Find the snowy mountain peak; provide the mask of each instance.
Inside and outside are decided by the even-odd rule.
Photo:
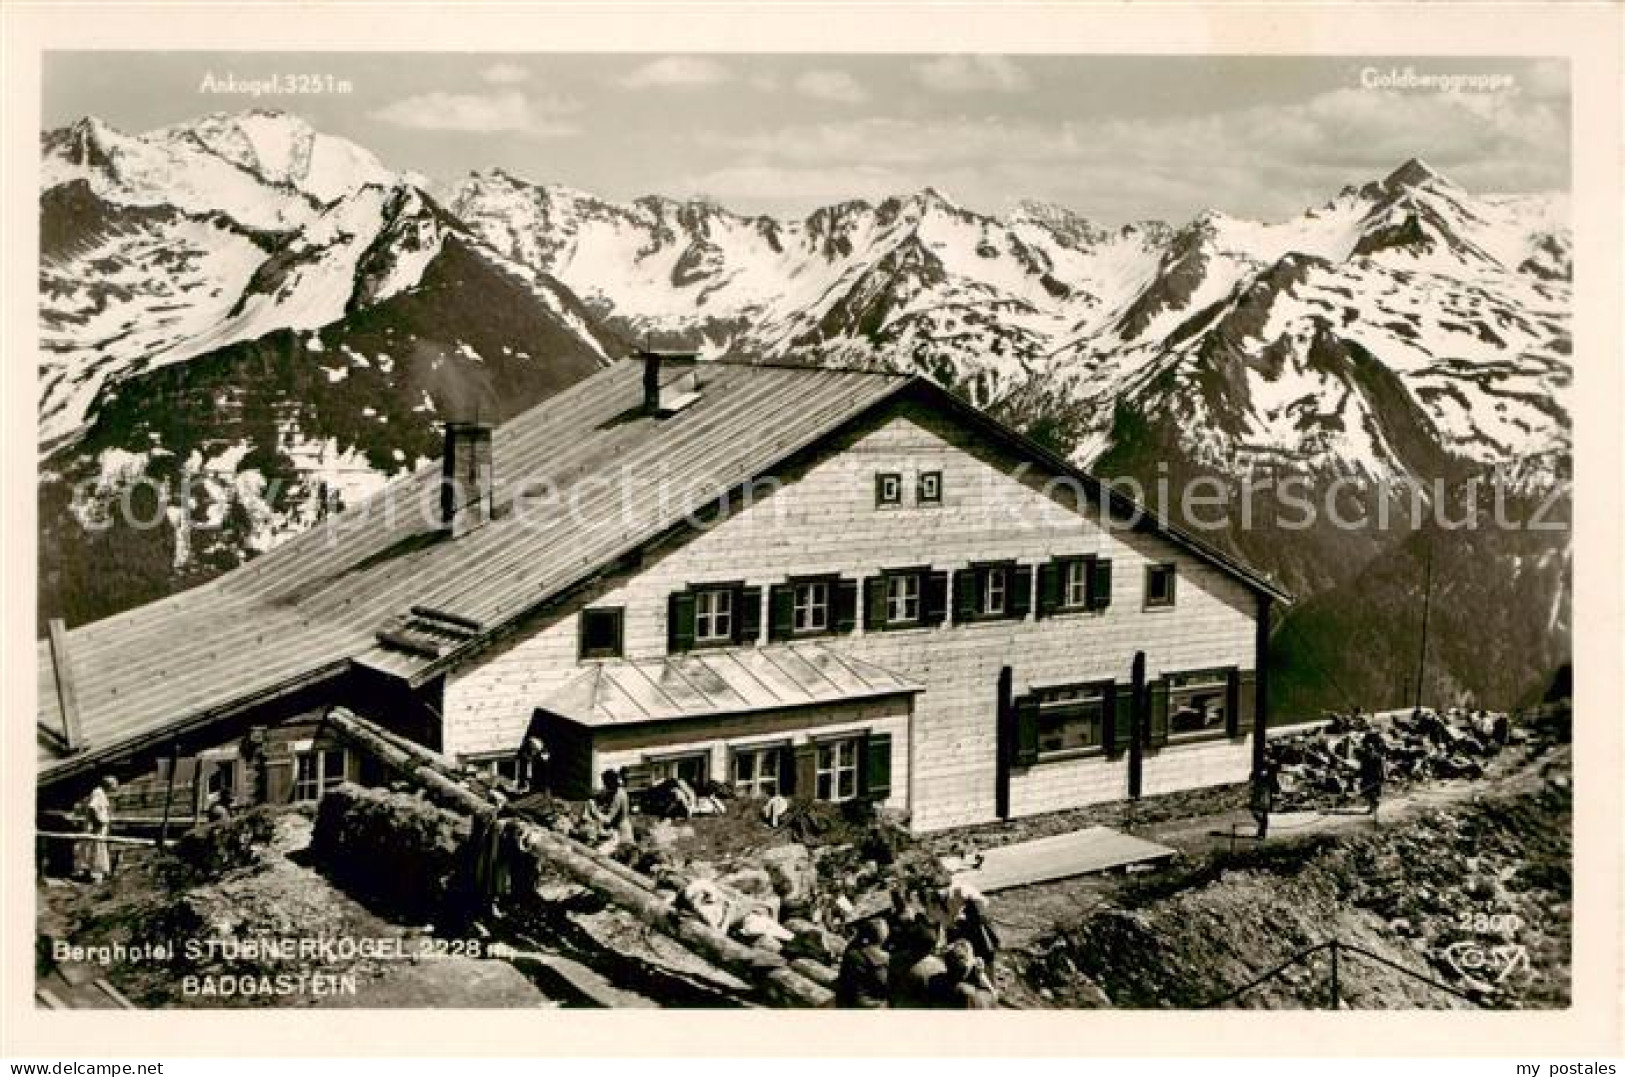
[[[1390,192],[1434,185],[1460,191],[1450,180],[1432,168],[1419,158],[1413,157],[1389,174],[1381,183]]]

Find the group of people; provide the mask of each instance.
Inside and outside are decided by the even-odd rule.
[[[893,890],[891,911],[859,920],[841,960],[835,988],[837,1006],[852,1008],[996,1009],[999,1000],[992,972],[999,947],[998,937],[986,915],[986,898],[958,885],[940,891],[930,887]]]

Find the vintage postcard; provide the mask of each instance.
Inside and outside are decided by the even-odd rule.
[[[406,1011],[469,1011],[481,1029],[553,1029],[543,1049],[614,1050],[610,1027],[672,1038],[671,1009],[723,1049],[840,1051],[813,1031],[830,1021],[872,1052],[918,1051],[921,1014],[855,1018],[847,1010],[993,1011],[950,1024],[970,1050],[1131,1050],[1148,1026],[1259,1049],[1282,1012],[1336,1020],[1301,1050],[1418,1048],[1444,1028],[1483,1030],[1444,1050],[1619,1049],[1619,80],[1619,8],[1405,7],[1374,21],[1342,5],[1243,10],[958,6],[308,9],[117,6],[14,10],[7,85],[8,615],[7,1023],[34,1054],[83,1052],[51,1030],[160,1010],[163,1050],[268,1011],[291,1030],[336,1007],[419,1042]],[[736,1042],[767,1009],[796,1010],[776,1044]],[[616,1025],[581,1024],[569,1009],[614,1010]]]

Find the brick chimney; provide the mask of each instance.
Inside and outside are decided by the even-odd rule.
[[[457,538],[488,522],[492,515],[493,481],[492,448],[492,426],[485,422],[446,422],[442,466],[441,505],[441,525]]]

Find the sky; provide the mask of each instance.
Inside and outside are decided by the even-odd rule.
[[[797,216],[834,201],[905,194],[930,185],[966,207],[996,214],[1027,198],[1057,203],[1107,224],[1151,218],[1180,223],[1209,208],[1265,220],[1287,217],[1418,156],[1465,188],[1483,193],[1569,189],[1569,78],[1563,61],[1527,59],[915,55],[320,53],[97,52],[46,56],[42,122],[47,130],[91,114],[131,134],[213,113],[272,107],[301,115],[320,130],[361,143],[389,166],[444,182],[495,166],[534,182],[562,183],[622,202],[646,194],[709,198],[742,212]],[[253,95],[226,87],[288,76],[306,92]],[[1445,90],[1436,76],[1471,76]]]

